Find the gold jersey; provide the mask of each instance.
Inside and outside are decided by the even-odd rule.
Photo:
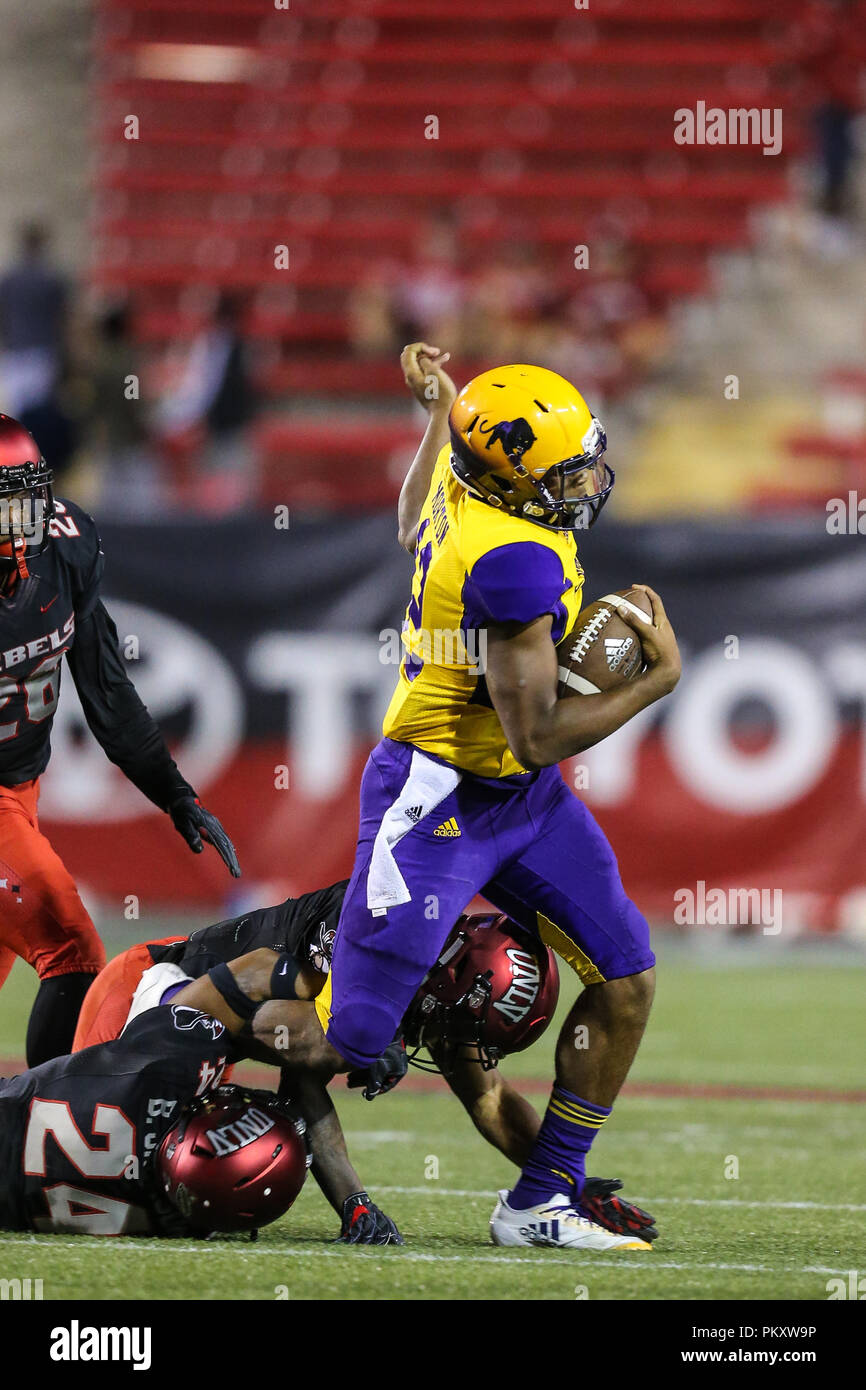
[[[418,526],[412,593],[402,630],[403,653],[398,683],[383,722],[383,735],[404,742],[479,776],[506,777],[525,771],[510,751],[502,726],[489,698],[483,674],[486,624],[493,622],[529,622],[548,612],[553,615],[553,641],[569,633],[579,613],[583,578],[573,533],[553,531],[500,511],[472,496],[452,474],[449,444],[440,452]]]

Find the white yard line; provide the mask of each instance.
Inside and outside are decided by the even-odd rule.
[[[174,1241],[157,1247],[149,1244],[123,1245],[111,1243],[110,1250],[143,1254],[234,1254],[245,1253],[256,1257],[267,1256],[274,1258],[325,1258],[405,1261],[430,1263],[531,1264],[537,1267],[543,1258],[542,1251],[531,1257],[495,1254],[483,1255],[439,1255],[394,1248],[387,1256],[373,1248],[334,1249],[326,1247],[306,1250],[269,1248],[252,1243],[246,1251],[205,1242],[193,1245],[177,1245]],[[719,1271],[780,1274],[835,1273],[839,1271],[815,1267],[792,1267],[746,1264],[660,1261],[650,1256],[647,1264],[639,1267],[680,1271]],[[614,1259],[590,1255],[577,1256],[593,1267],[628,1270],[636,1252],[630,1252],[631,1259],[625,1254]],[[87,1249],[106,1249],[106,1240],[70,1240],[52,1239],[47,1249],[63,1248],[81,1251]],[[36,1241],[26,1237],[0,1240],[0,1248],[5,1245],[36,1246]],[[574,1258],[574,1252],[557,1252],[552,1258]],[[545,1251],[544,1256],[551,1257],[551,1251]]]
[[[790,1201],[770,1199],[751,1201],[743,1199],[707,1199],[684,1197],[653,1197],[629,1196],[629,1200],[650,1206],[671,1204],[719,1207],[759,1208],[764,1207],[780,1209],[861,1212],[866,1211],[866,1204],[823,1203],[806,1201]],[[445,1197],[470,1198],[485,1198],[495,1203],[497,1196],[496,1191],[441,1188],[434,1180],[423,1186],[400,1186],[374,1185],[377,1194],[414,1195],[437,1195]]]

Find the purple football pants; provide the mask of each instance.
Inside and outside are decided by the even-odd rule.
[[[316,1005],[329,1041],[348,1062],[364,1067],[377,1058],[394,1037],[404,1013],[462,911],[477,893],[549,944],[588,984],[639,973],[654,965],[647,921],[625,894],[612,849],[588,809],[567,788],[556,766],[517,781],[498,782],[459,772],[405,744],[385,738],[374,748],[363,774],[360,793],[360,829],[355,863],[337,929],[329,983]]]

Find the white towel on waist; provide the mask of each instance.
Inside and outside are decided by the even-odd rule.
[[[409,774],[403,788],[384,816],[375,839],[367,881],[367,907],[375,915],[382,915],[390,907],[409,902],[412,897],[394,858],[393,851],[399,841],[456,788],[462,777],[457,769],[435,762],[416,750],[413,754]]]
[[[162,995],[171,985],[181,983],[191,983],[192,979],[176,964],[166,961],[155,964],[144,971],[134,993],[124,1027],[124,1031],[136,1017],[150,1009],[159,1005]]]

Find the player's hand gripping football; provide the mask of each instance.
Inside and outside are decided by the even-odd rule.
[[[337,1239],[349,1244],[373,1245],[404,1244],[403,1238],[394,1222],[372,1202],[365,1191],[350,1196],[343,1202],[341,1235]]]
[[[647,672],[659,687],[659,694],[666,694],[674,689],[681,675],[681,660],[676,638],[659,595],[647,585],[638,583],[631,586],[646,593],[652,606],[653,618],[651,623],[631,610],[624,607],[617,607],[618,616],[637,633],[640,641]]]
[[[168,809],[175,827],[195,853],[202,853],[204,840],[215,848],[234,878],[241,877],[241,870],[234,846],[218,819],[201,805],[197,797],[186,795],[175,800]]]
[[[424,342],[416,342],[405,346],[401,354],[400,361],[406,383],[416,400],[431,414],[442,413],[447,415],[457,394],[457,389],[453,380],[444,370],[444,365],[450,358],[450,354]]]

